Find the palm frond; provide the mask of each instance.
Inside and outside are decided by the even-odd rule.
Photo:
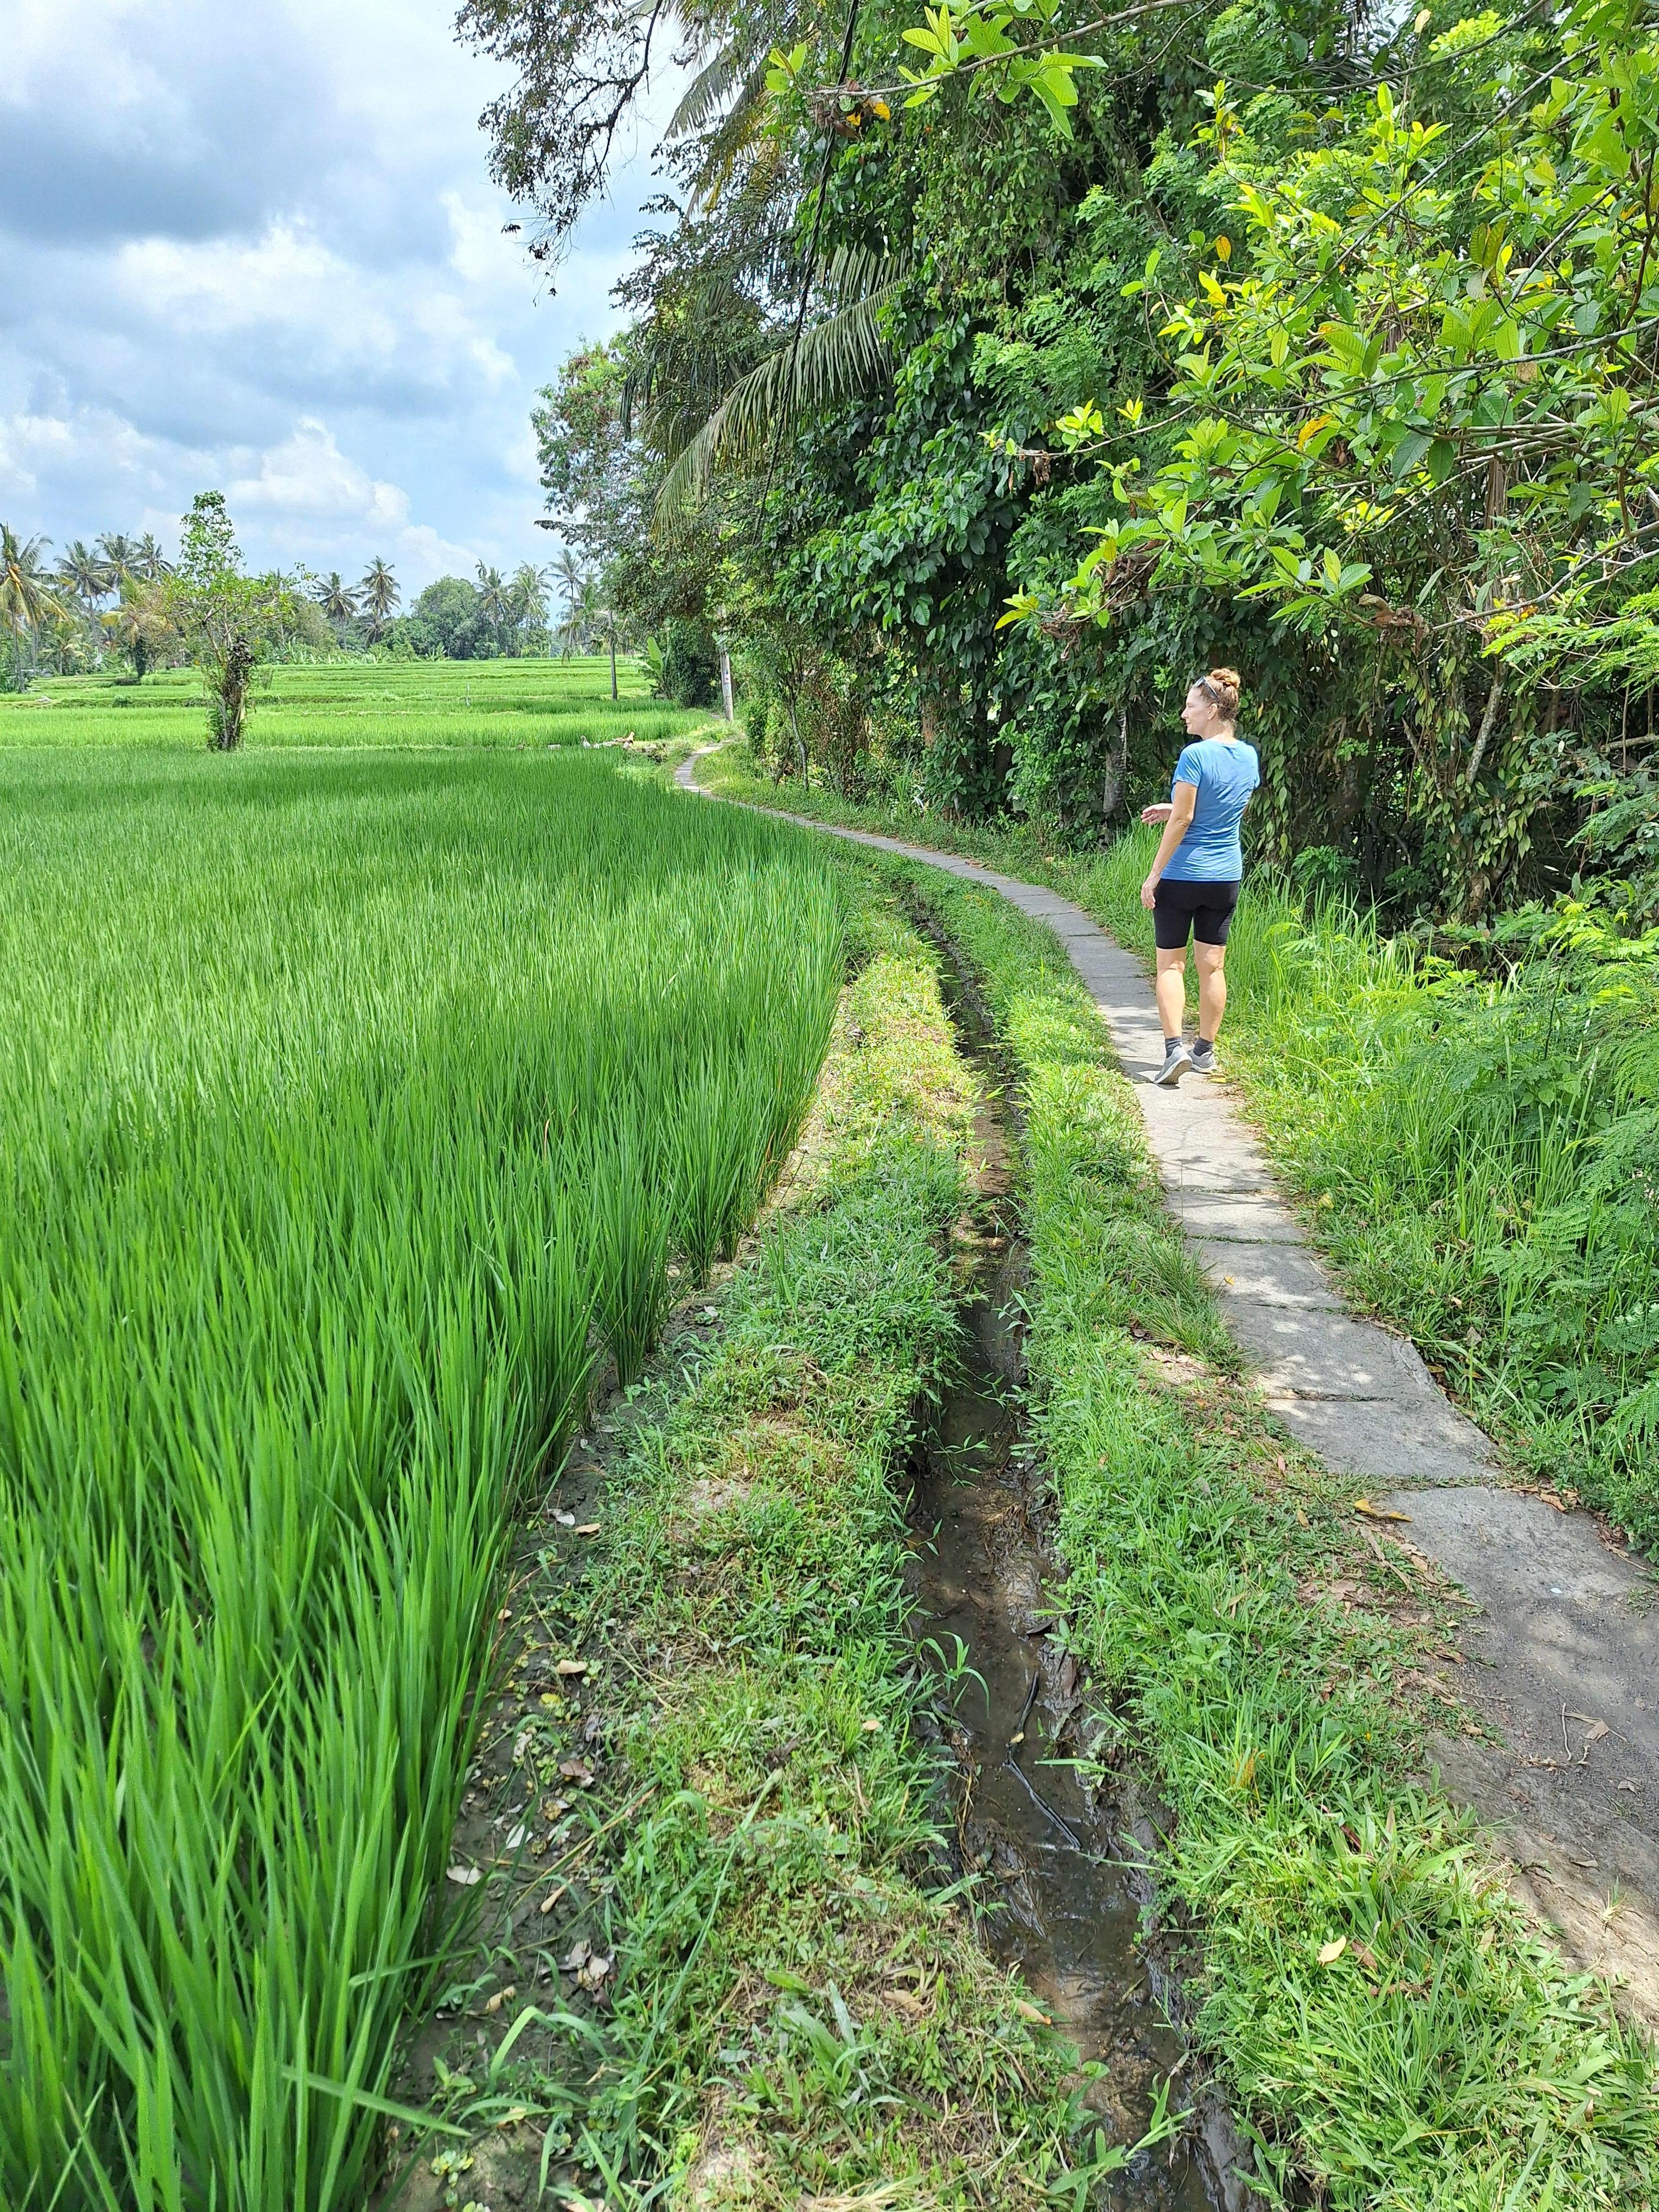
[[[909,256],[891,253],[878,246],[844,243],[837,246],[830,256],[820,281],[823,291],[828,297],[850,301],[892,287],[908,273],[911,265]]]
[[[787,341],[738,381],[680,453],[665,477],[655,504],[654,520],[659,527],[670,527],[687,508],[702,501],[719,465],[754,459],[763,449],[781,416],[786,419],[808,408],[833,404],[880,384],[888,374],[890,357],[880,316],[901,278],[895,272],[888,282],[802,331],[798,348]]]
[[[702,128],[726,97],[744,67],[745,58],[735,40],[728,40],[698,73],[678,102],[666,125],[663,137],[670,143]]]
[[[763,52],[750,66],[730,100],[725,115],[707,134],[703,152],[693,179],[696,200],[705,210],[712,210],[725,195],[734,176],[741,173],[747,157],[752,155],[762,138],[768,112],[765,97],[765,82],[770,55]]]

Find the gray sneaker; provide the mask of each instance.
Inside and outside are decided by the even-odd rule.
[[[1161,1066],[1151,1079],[1156,1085],[1172,1087],[1178,1085],[1182,1074],[1194,1065],[1192,1053],[1183,1040],[1170,1048]]]
[[[1216,1048],[1213,1043],[1206,1048],[1200,1042],[1192,1048],[1191,1063],[1194,1072],[1210,1077],[1218,1076],[1220,1071]]]

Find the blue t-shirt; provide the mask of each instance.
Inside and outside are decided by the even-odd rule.
[[[1208,738],[1187,744],[1179,757],[1171,787],[1183,783],[1197,787],[1194,818],[1164,872],[1165,880],[1195,882],[1237,882],[1243,872],[1238,829],[1245,807],[1260,782],[1258,755],[1248,743]]]

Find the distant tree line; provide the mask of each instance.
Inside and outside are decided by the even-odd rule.
[[[261,641],[259,658],[280,661],[374,652],[398,658],[489,659],[596,653],[627,645],[591,571],[567,550],[544,568],[524,562],[510,575],[481,561],[474,580],[447,575],[428,586],[405,611],[396,574],[385,558],[374,558],[355,584],[340,574],[271,574],[257,580],[283,617]],[[49,540],[0,526],[0,688],[21,688],[38,676],[91,673],[124,664],[136,678],[195,658],[180,626],[179,568],[152,535],[105,534],[89,546],[79,538],[49,563]],[[220,494],[201,495],[222,511]]]
[[[405,614],[393,615],[400,599],[390,570],[377,562],[355,589],[333,574],[319,581],[316,598],[337,642],[346,649],[383,648],[399,657],[477,659],[595,653],[606,648],[613,618],[593,577],[568,549],[545,568],[522,562],[509,578],[491,564],[478,562],[474,580],[445,575],[425,587]]]

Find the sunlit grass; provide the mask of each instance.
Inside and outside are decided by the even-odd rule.
[[[0,979],[8,1034],[0,1066],[0,2199],[9,2205],[288,2211],[362,2204],[398,2025],[440,1951],[445,1854],[477,1723],[507,1517],[556,1454],[598,1356],[637,1365],[661,1310],[667,1256],[727,1250],[793,1136],[827,1036],[840,972],[838,903],[816,856],[786,832],[617,777],[603,759],[179,757],[123,750],[15,754],[0,772]]]
[[[709,714],[652,699],[641,663],[629,659],[618,663],[618,699],[612,702],[608,658],[574,657],[568,660],[404,661],[351,659],[268,669],[256,683],[247,738],[250,746],[544,746],[604,742],[631,732],[640,743],[656,743],[708,721]],[[9,744],[205,744],[204,711],[198,674],[187,669],[161,672],[138,682],[122,673],[46,679],[23,695],[0,695],[0,750]]]

